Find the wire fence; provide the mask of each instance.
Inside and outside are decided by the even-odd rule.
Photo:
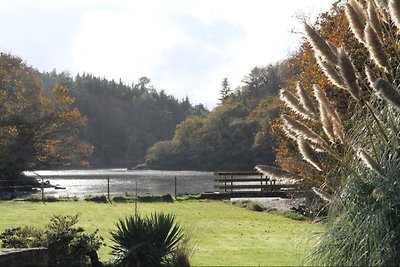
[[[133,177],[117,177],[63,178],[55,178],[38,175],[29,179],[9,180],[0,180],[0,192],[7,192],[11,194],[15,193],[19,195],[25,190],[26,194],[23,196],[31,196],[40,197],[44,202],[48,196],[65,197],[77,197],[81,198],[91,195],[106,195],[109,200],[115,195],[136,194],[144,195],[148,194],[157,195],[169,194],[175,197],[188,194],[197,194],[205,192],[209,192],[213,190],[213,181],[212,177],[185,177],[179,176],[163,178]]]

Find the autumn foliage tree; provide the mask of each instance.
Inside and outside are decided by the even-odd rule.
[[[79,129],[85,126],[85,119],[77,109],[72,108],[74,99],[68,95],[68,89],[59,85],[55,86],[50,94],[46,94],[42,88],[37,71],[24,63],[21,59],[12,55],[1,53],[0,58],[0,174],[1,179],[12,180],[19,177],[21,171],[42,167],[70,163],[87,164],[84,160],[91,152],[92,148],[89,144],[83,143],[79,140]]]

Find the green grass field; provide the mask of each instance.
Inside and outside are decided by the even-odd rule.
[[[149,214],[156,211],[174,214],[191,238],[191,244],[194,253],[191,259],[191,263],[196,266],[233,266],[300,265],[307,249],[311,246],[317,235],[321,233],[322,227],[309,222],[292,220],[279,215],[252,211],[229,204],[217,201],[197,201],[182,201],[171,203],[138,203],[138,212],[142,214]],[[20,201],[0,201],[0,232],[7,228],[28,225],[41,227],[48,223],[51,215],[70,215],[81,213],[79,224],[88,231],[99,229],[99,233],[104,237],[107,244],[111,244],[109,230],[114,228],[115,223],[118,219],[134,214],[135,208],[133,203],[104,204],[81,201],[55,202],[46,204]],[[102,247],[99,252],[101,260],[106,260],[111,258],[109,247]]]

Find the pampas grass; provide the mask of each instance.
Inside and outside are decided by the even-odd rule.
[[[300,136],[305,139],[309,140],[313,142],[321,145],[325,145],[325,141],[317,134],[308,127],[302,123],[294,119],[287,115],[282,115],[281,118],[283,121],[291,131],[295,132],[298,136]]]
[[[383,42],[383,36],[382,29],[380,21],[378,17],[378,14],[372,1],[369,1],[368,4],[368,16],[369,22],[371,26],[379,37],[380,42]]]
[[[323,190],[319,188],[315,187],[312,187],[313,192],[317,195],[322,199],[328,202],[332,202],[333,200],[333,196],[329,194]]]
[[[343,48],[342,47],[339,51],[339,68],[347,89],[354,99],[355,99],[359,102],[361,102],[361,91],[358,84],[357,79],[356,71],[355,68],[346,52],[345,52]]]
[[[335,66],[323,60],[321,57],[317,56],[316,59],[318,64],[331,83],[339,88],[346,89],[343,79],[337,70]]]
[[[264,175],[271,178],[279,180],[280,179],[295,179],[299,180],[301,178],[298,174],[282,170],[282,169],[270,166],[262,165],[257,165],[256,167],[255,165],[255,170]]]
[[[356,10],[353,6],[348,3],[345,10],[347,16],[349,20],[350,28],[354,34],[354,35],[359,41],[359,42],[363,43],[365,42],[364,37],[364,31],[365,21],[362,16]]]
[[[397,0],[390,0],[388,4],[389,10],[389,11],[391,18],[395,24],[398,29],[400,29],[400,2]]]
[[[369,51],[370,54],[372,59],[379,67],[383,68],[387,72],[389,71],[390,67],[388,56],[385,51],[383,46],[378,36],[375,31],[370,25],[369,23],[368,23],[365,28],[365,34],[366,46]]]
[[[317,119],[317,111],[315,106],[312,100],[304,88],[300,83],[297,83],[296,86],[296,91],[299,98],[300,102],[303,106],[306,111],[310,114],[312,114],[314,119]]]
[[[332,64],[336,64],[338,60],[335,54],[332,50],[328,44],[313,28],[306,24],[304,24],[304,28],[309,41],[313,47],[314,49],[318,54],[320,56],[325,60]]]
[[[376,172],[382,176],[384,176],[382,169],[378,163],[366,152],[363,149],[359,148],[357,150],[356,148],[357,154],[357,155],[363,162],[368,168]]]
[[[373,87],[382,98],[386,100],[395,108],[399,110],[400,110],[400,93],[396,90],[393,87],[389,82],[383,79],[379,78],[373,83]]]
[[[304,160],[311,164],[316,170],[321,171],[322,171],[322,165],[317,156],[317,155],[313,149],[307,141],[303,138],[297,138],[299,150]]]

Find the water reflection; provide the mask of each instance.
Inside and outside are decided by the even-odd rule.
[[[94,170],[40,170],[32,172],[25,172],[25,175],[35,177],[39,176],[50,181],[51,184],[67,188],[62,190],[56,190],[53,188],[46,188],[44,193],[59,196],[74,196],[81,197],[88,195],[107,194],[107,178],[109,178],[110,184],[110,194],[114,195],[118,194],[135,193],[137,187],[138,194],[174,194],[175,188],[175,176],[177,180],[177,193],[182,194],[194,194],[213,191],[213,174],[209,172],[183,171],[168,171],[146,170],[132,170],[128,171],[124,169],[98,169]]]

